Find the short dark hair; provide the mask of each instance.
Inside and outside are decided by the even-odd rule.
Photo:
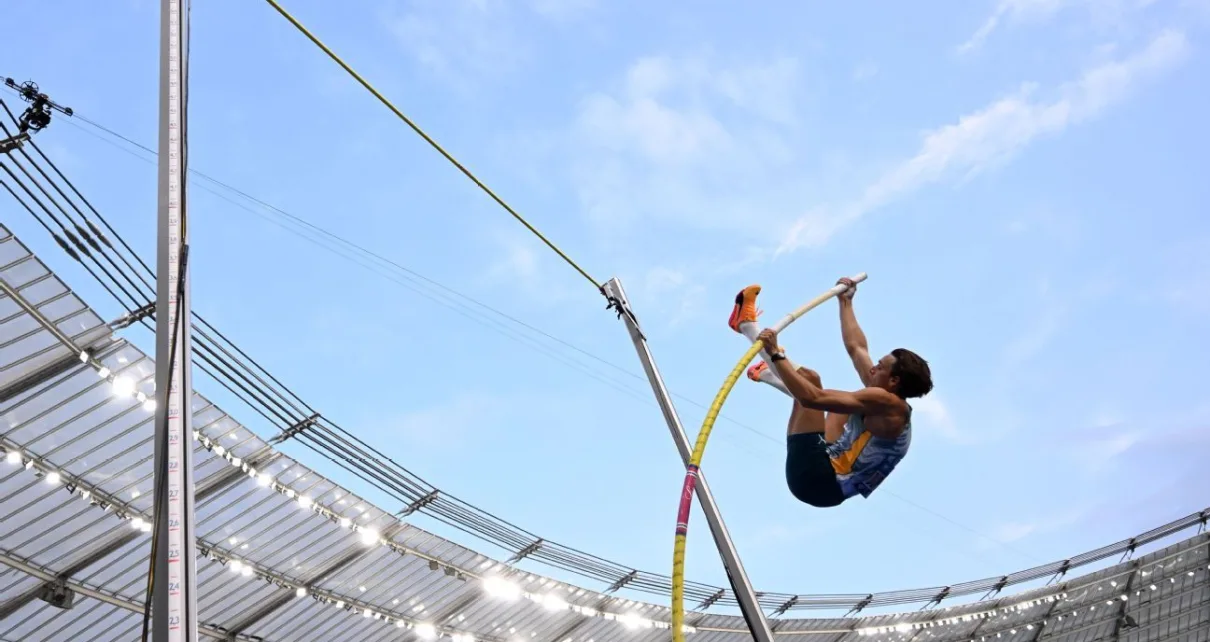
[[[899,348],[892,351],[891,355],[896,359],[891,369],[890,375],[898,378],[898,393],[905,398],[923,397],[929,393],[933,387],[929,363],[917,354],[907,349]]]

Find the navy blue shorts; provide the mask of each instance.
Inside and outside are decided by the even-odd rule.
[[[812,506],[823,508],[838,506],[846,500],[826,450],[828,445],[822,433],[801,433],[787,436],[787,454],[785,470],[787,484],[791,493],[799,500]]]

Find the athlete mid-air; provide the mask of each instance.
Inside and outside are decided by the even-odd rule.
[[[865,387],[854,392],[824,389],[818,372],[791,363],[777,341],[776,331],[758,328],[756,300],[762,288],[756,284],[743,289],[737,296],[728,325],[752,341],[764,341],[763,360],[748,369],[748,378],[773,386],[794,399],[787,432],[786,480],[791,493],[799,500],[816,507],[833,507],[858,494],[868,497],[898,465],[908,451],[911,441],[911,407],[906,400],[927,395],[933,386],[929,364],[915,353],[900,347],[873,363],[864,334],[855,319],[852,300],[857,284],[844,277],[837,282],[849,286],[838,298],[843,343]]]

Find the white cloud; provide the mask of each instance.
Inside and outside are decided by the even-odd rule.
[[[1210,237],[1187,237],[1179,239],[1163,252],[1156,273],[1165,275],[1158,286],[1144,287],[1142,298],[1153,298],[1157,296],[1182,314],[1203,315],[1210,314]]]
[[[510,296],[521,297],[534,309],[554,309],[566,305],[568,301],[583,294],[583,284],[577,279],[570,278],[561,260],[534,236],[521,228],[502,224],[486,233],[480,256],[472,255],[466,264],[476,266],[478,286],[509,292]],[[485,266],[482,272],[477,269],[479,265]]]
[[[1080,467],[1087,474],[1097,474],[1112,470],[1116,465],[1118,458],[1128,452],[1142,440],[1140,434],[1133,432],[1105,433],[1100,431],[1099,436],[1083,439],[1079,448],[1072,454],[1075,458],[1074,464]]]
[[[567,144],[573,155],[570,171],[577,195],[592,222],[615,234],[639,220],[672,222],[682,229],[717,229],[752,234],[752,216],[764,216],[786,189],[774,175],[794,158],[794,147],[786,142],[786,135],[796,124],[799,64],[790,57],[753,64],[715,64],[706,55],[686,58],[648,57],[634,63],[614,91],[593,93],[582,102]]]
[[[976,441],[975,435],[969,432],[960,430],[948,407],[940,397],[933,393],[924,397],[912,400],[911,404],[913,409],[913,423],[917,430],[922,430],[930,434],[936,434],[947,440],[957,443],[972,443]]]
[[[419,2],[412,10],[391,15],[384,20],[400,46],[437,76],[464,88],[468,78],[485,78],[515,69],[529,54],[530,49],[514,30],[511,5],[504,0],[442,0],[438,2]]]
[[[657,318],[671,327],[675,327],[690,319],[694,319],[702,308],[706,297],[706,287],[683,270],[660,266],[656,266],[648,271],[642,282],[642,295],[645,300],[643,308],[647,313],[644,317],[650,319]]]
[[[1153,408],[1135,411],[1142,419],[1105,411],[1095,416],[1085,425],[1069,425],[1065,431],[1067,438],[1063,455],[1072,471],[1081,473],[1099,483],[1104,476],[1111,475],[1116,479],[1144,478],[1149,484],[1160,484],[1196,469],[1203,469],[1205,454],[1210,443],[1206,427],[1209,407],[1183,408],[1174,413],[1157,413]]]
[[[529,0],[528,4],[534,12],[548,19],[557,20],[566,20],[581,17],[598,6],[597,0]]]
[[[1006,23],[1010,25],[1033,22],[1044,22],[1064,10],[1079,7],[1086,10],[1093,23],[1116,28],[1127,25],[1135,19],[1135,12],[1145,9],[1156,2],[1156,0],[999,0],[991,14],[972,35],[969,39],[957,47],[957,53],[966,54],[981,47],[994,32]]]
[[[500,253],[495,259],[489,262],[484,279],[485,284],[506,288],[518,295],[524,295],[530,301],[541,301],[545,305],[555,305],[565,294],[565,290],[556,286],[556,280],[551,278],[551,269],[543,269],[549,259],[539,241],[531,236],[524,235],[518,231],[502,231],[495,235],[494,244]]]
[[[1065,315],[1064,311],[1056,306],[1048,309],[1038,310],[1036,314],[1031,315],[1029,323],[1022,332],[1007,343],[1003,350],[1003,359],[1006,365],[1011,367],[1020,366],[1039,354],[1054,338],[1062,330],[1062,322]]]
[[[966,53],[980,46],[1003,21],[1019,21],[1049,17],[1065,7],[1081,0],[999,0],[993,12],[973,35],[968,40],[958,47],[958,53]]]
[[[1036,516],[1020,516],[1009,521],[1005,521],[995,525],[989,530],[987,539],[980,539],[978,547],[984,550],[992,549],[992,544],[1006,545],[1021,542],[1031,537],[1036,537],[1042,534],[1064,530],[1077,523],[1089,511],[1080,508],[1076,508],[1048,515]]]
[[[533,28],[545,22],[565,22],[585,17],[598,7],[598,0],[527,0],[523,2],[508,0],[422,0],[408,3],[408,10],[389,12],[383,21],[400,46],[436,76],[462,90],[469,90],[473,85],[515,71],[535,54]]]
[[[501,280],[516,279],[529,282],[539,276],[538,264],[539,260],[536,249],[522,239],[516,238],[511,238],[504,242],[504,256],[490,267],[488,272],[491,277]]]
[[[1039,524],[1027,522],[1009,522],[997,526],[992,532],[991,537],[1001,543],[1009,543],[1021,540],[1031,534],[1035,533],[1039,528]]]
[[[1001,99],[976,112],[960,117],[957,122],[926,133],[919,151],[912,157],[894,167],[866,188],[859,198],[839,207],[819,207],[809,212],[793,224],[775,255],[822,243],[842,227],[873,211],[926,185],[950,178],[967,178],[1008,161],[1028,145],[1041,137],[1060,133],[1067,128],[1091,120],[1122,99],[1140,82],[1169,69],[1182,61],[1189,49],[1185,36],[1178,31],[1164,31],[1133,56],[1098,66],[1088,71],[1079,79],[1061,87],[1056,98],[1049,100],[1037,98],[1038,87],[1027,83],[1015,94]]]
[[[866,61],[858,65],[854,70],[852,76],[853,80],[858,82],[866,80],[875,76],[879,70],[878,65],[870,61]]]

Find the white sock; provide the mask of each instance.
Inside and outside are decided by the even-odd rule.
[[[764,370],[760,376],[760,381],[772,386],[787,395],[793,397],[774,369],[772,361],[766,351],[762,350],[760,354],[769,367]],[[756,342],[762,329],[754,322],[745,322],[738,325],[739,329],[742,334],[752,342]],[[793,369],[797,370],[797,366],[793,362],[787,361]]]
[[[755,343],[759,337],[761,330],[759,326],[754,322],[746,322],[739,324],[739,331],[751,342]],[[772,370],[772,363],[771,359],[765,350],[762,350],[760,355],[770,366],[769,372],[775,377],[778,377]],[[790,362],[791,367],[797,371],[798,366],[792,362]]]
[[[761,330],[756,322],[744,322],[739,324],[739,331],[751,342],[756,342]]]
[[[779,390],[788,396],[793,396],[785,385],[781,379],[773,369],[772,364],[769,367],[762,371],[759,378],[762,383],[765,383]]]

